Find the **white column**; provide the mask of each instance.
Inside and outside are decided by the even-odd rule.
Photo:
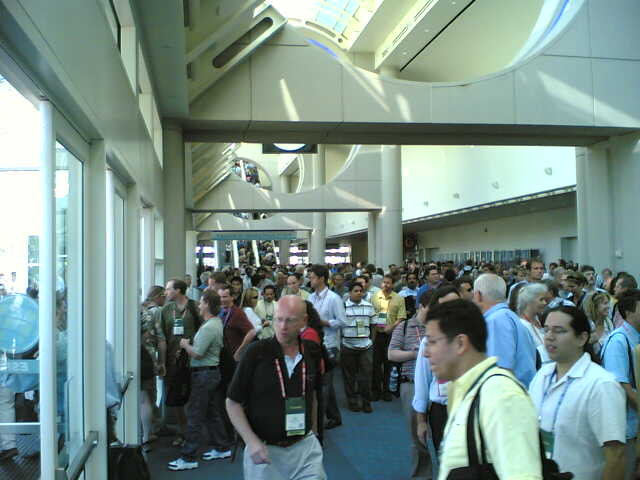
[[[255,239],[251,243],[252,249],[255,259],[256,263],[255,265],[256,267],[260,267],[261,265],[259,252],[258,243]]]
[[[381,197],[383,209],[379,215],[376,229],[379,239],[378,252],[376,259],[379,266],[386,270],[389,264],[401,265],[403,261],[402,226],[402,188],[401,165],[401,146],[382,145],[381,150],[381,157],[383,177]]]
[[[290,254],[291,240],[279,240],[279,263],[283,265],[288,265],[290,261]]]
[[[612,266],[613,261],[612,200],[609,182],[609,159],[608,144],[601,143],[585,148],[576,148],[576,154],[577,206],[576,204],[578,236],[578,256],[577,261],[582,264],[590,264],[600,270],[606,266]]]
[[[591,264],[598,270],[607,267],[617,271],[637,272],[640,268],[640,252],[637,247],[637,240],[640,235],[640,226],[635,219],[637,215],[637,187],[640,182],[640,135],[636,133],[617,137],[611,137],[608,141],[577,151],[577,208],[579,261]]]
[[[368,215],[368,225],[367,238],[368,254],[367,262],[376,265],[376,229],[377,219],[378,215],[377,212],[370,212]]]
[[[124,293],[125,309],[124,336],[124,365],[123,372],[134,372],[134,380],[127,390],[120,410],[120,414],[124,420],[124,438],[119,439],[126,443],[135,443],[139,441],[140,421],[140,370],[139,366],[140,356],[140,330],[139,323],[133,320],[138,318],[139,312],[139,245],[140,217],[142,208],[140,187],[132,184],[127,190],[127,197],[125,203],[125,267],[124,277],[127,287]]]
[[[57,441],[56,428],[57,424],[56,385],[56,327],[55,323],[56,313],[55,307],[56,303],[56,239],[55,184],[55,131],[53,121],[53,105],[47,100],[42,100],[39,105],[41,132],[39,148],[41,177],[40,189],[42,210],[41,229],[39,241],[39,349],[40,371],[40,463],[41,479],[54,480],[57,463]]]
[[[325,264],[326,236],[326,212],[313,212],[313,230],[311,234],[309,245],[309,262],[315,264]],[[325,184],[325,147],[322,145],[318,145],[318,154],[313,156],[312,163],[313,188],[318,188]]]
[[[105,378],[106,351],[105,353],[107,299],[105,295],[105,283],[96,279],[105,279],[107,275],[107,262],[105,254],[107,250],[106,155],[104,140],[93,140],[91,146],[91,157],[86,169],[86,196],[84,213],[86,234],[84,257],[92,260],[85,262],[85,298],[84,309],[85,319],[91,319],[84,322],[84,345],[85,427],[85,432],[97,431],[99,435],[99,444],[87,461],[85,472],[85,478],[104,478],[107,467],[107,442]]]
[[[179,126],[169,125],[163,129],[163,140],[164,162],[163,170],[164,178],[164,247],[165,251],[164,260],[165,278],[183,278],[185,271],[185,253],[186,246],[185,235],[186,227],[184,169],[184,161],[185,151],[182,132]]]
[[[234,268],[239,268],[239,256],[238,241],[236,240],[232,240],[231,251],[232,259],[232,263]]]
[[[185,233],[186,237],[185,244],[186,242],[185,259],[185,273],[191,275],[192,281],[193,286],[196,286],[198,281],[197,278],[197,263],[196,250],[197,244],[198,232],[191,230]]]
[[[214,240],[215,250],[215,266],[216,270],[220,270],[223,266],[225,262],[226,253],[226,249],[225,242],[221,240]]]

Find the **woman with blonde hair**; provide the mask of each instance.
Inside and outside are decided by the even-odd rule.
[[[592,331],[589,342],[592,346],[595,353],[599,354],[610,332],[615,328],[609,316],[611,301],[611,296],[606,292],[596,290],[585,297],[583,304],[583,309],[591,325]]]

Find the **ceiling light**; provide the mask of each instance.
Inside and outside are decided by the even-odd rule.
[[[274,145],[278,148],[282,150],[289,151],[296,151],[301,149],[307,144],[296,144],[278,143],[274,143]]]
[[[460,198],[460,194],[458,193],[454,193],[453,196],[453,198],[459,199]]]
[[[494,189],[499,189],[499,182],[495,181],[497,182],[493,182],[492,185]]]
[[[552,175],[553,173],[553,169],[550,167],[548,167],[544,169],[544,172],[548,175]]]

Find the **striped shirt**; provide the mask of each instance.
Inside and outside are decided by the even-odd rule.
[[[364,300],[357,304],[349,299],[345,302],[346,312],[346,325],[342,330],[342,343],[345,347],[355,349],[366,349],[372,346],[370,325],[373,323],[376,316],[375,310],[372,304]],[[358,329],[358,322],[362,325]]]
[[[408,320],[399,323],[393,332],[389,346],[389,350],[414,351],[418,351],[422,339],[425,335],[425,327],[417,322],[415,315]],[[408,378],[412,383],[414,380],[414,376],[416,360],[410,360],[402,363],[401,375]]]

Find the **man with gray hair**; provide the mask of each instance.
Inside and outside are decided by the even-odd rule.
[[[535,373],[536,349],[529,333],[521,323],[517,315],[508,308],[505,297],[506,285],[503,279],[494,274],[481,274],[474,283],[474,301],[480,308],[484,315],[488,330],[487,347],[487,355],[498,357],[498,366],[514,371],[515,376],[527,388]]]

